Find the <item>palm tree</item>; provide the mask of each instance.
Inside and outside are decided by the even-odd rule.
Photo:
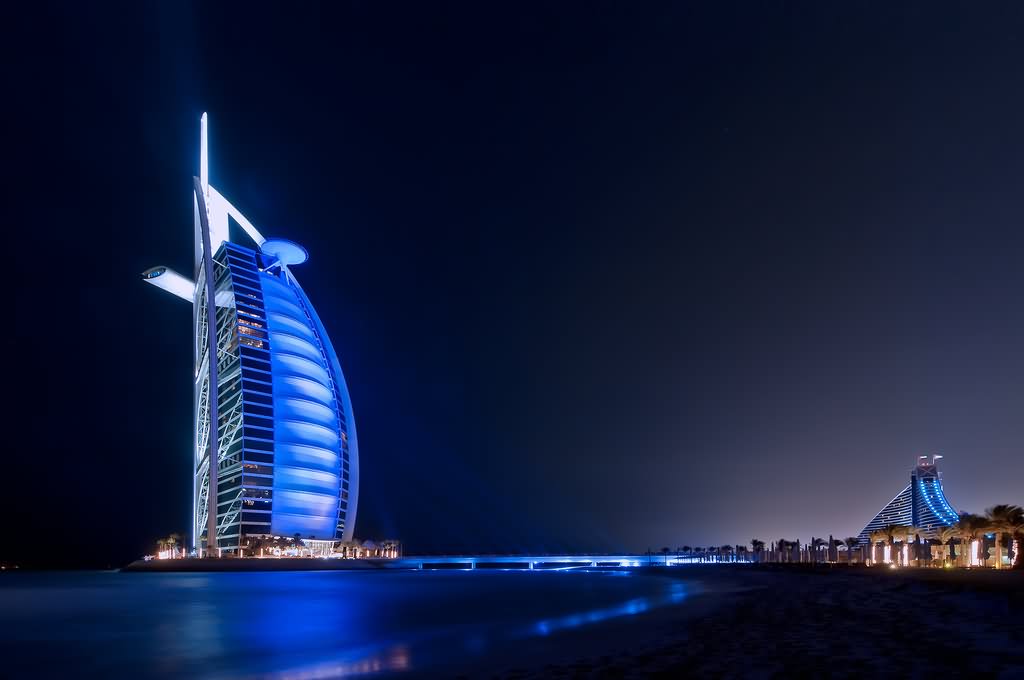
[[[668,565],[668,556],[670,552],[670,548],[668,547],[663,547],[660,552],[664,555],[665,563],[666,568]]]
[[[334,549],[342,555],[342,558],[352,558],[356,556],[357,549],[358,545],[356,541],[349,540],[351,541],[340,541],[335,544]]]
[[[838,551],[838,547],[843,544],[843,541],[835,539],[831,534],[828,541],[828,553],[827,558],[831,563],[831,556],[833,549],[836,553],[836,561],[837,563],[839,558]]]
[[[915,537],[921,532],[918,528],[911,525],[896,525],[897,530],[894,535],[895,542],[903,545],[898,551],[899,560],[903,560],[905,555],[906,558],[902,566],[910,566],[910,561],[916,558],[916,552],[912,555],[908,547],[910,544],[915,542]]]
[[[685,556],[692,559],[692,550],[691,546],[684,545],[681,549],[683,552],[684,556]]]
[[[965,566],[970,566],[970,561],[966,559],[969,553],[973,551],[972,546],[972,542],[979,539],[984,534],[987,524],[987,520],[981,516],[965,512],[960,514],[958,521],[953,525],[955,528],[964,548],[961,552],[965,560]]]
[[[780,553],[783,557],[783,561],[788,563],[792,561],[792,551],[794,543],[786,539],[780,539],[778,543]]]
[[[892,559],[892,553],[895,546],[897,536],[902,536],[904,542],[908,535],[916,532],[915,528],[905,525],[895,524],[891,524],[871,533],[873,543],[878,540],[875,536],[880,536],[882,541],[888,545],[890,549],[890,559]]]
[[[876,561],[875,558],[877,550],[877,546],[880,544],[886,545],[890,539],[890,535],[883,529],[878,529],[871,532],[869,536],[871,547],[871,558],[872,562]]]
[[[755,561],[761,562],[761,555],[763,551],[765,543],[758,539],[751,539],[750,543],[754,554]]]
[[[183,538],[181,534],[174,532],[176,533],[171,533],[168,537],[168,547],[172,552],[172,556],[182,544]]]
[[[779,539],[778,543],[779,561],[787,563],[791,562],[792,550],[795,544],[787,539]]]
[[[1021,559],[1021,552],[1024,551],[1024,508],[1015,505],[1016,510],[1012,512],[1010,517],[1012,528],[1011,532],[1012,538],[1015,543],[1015,549],[1013,562],[1011,568],[1017,570],[1024,570],[1024,559]]]
[[[935,539],[939,541],[940,545],[951,547],[953,540],[958,536],[958,532],[955,526],[943,526],[936,529],[933,533]],[[948,550],[945,560],[951,560]]]
[[[860,542],[858,537],[848,537],[841,542],[846,545],[847,560],[847,564],[852,564],[852,551],[858,546]]]
[[[897,537],[902,537],[904,541],[908,535],[914,533],[914,527],[908,525],[894,524],[884,526],[883,531],[889,536],[889,545],[894,547]]]
[[[812,562],[818,562],[820,556],[821,548],[827,545],[827,540],[820,538],[813,538],[810,548],[811,546],[813,552]]]
[[[1014,520],[1022,511],[1021,506],[1002,504],[987,508],[984,518],[987,522],[987,530],[994,532],[995,538],[995,569],[1002,569],[1001,550],[1003,533],[1013,533],[1016,527]]]

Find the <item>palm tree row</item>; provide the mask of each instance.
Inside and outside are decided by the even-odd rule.
[[[157,541],[157,554],[163,553],[173,557],[178,556],[178,550],[182,545],[182,536],[177,533],[173,533],[165,538],[162,538]]]
[[[906,546],[923,536],[927,540],[937,541],[941,545],[951,547],[951,551],[959,546],[955,557],[957,565],[967,567],[985,562],[983,556],[972,554],[977,544],[988,534],[993,534],[995,539],[995,569],[1003,569],[1002,558],[1003,535],[1010,535],[1017,547],[1014,556],[1014,568],[1024,568],[1024,561],[1020,560],[1019,552],[1024,546],[1024,510],[1020,506],[1003,504],[990,507],[984,515],[962,513],[954,524],[927,532],[911,526],[894,524],[883,527],[871,533],[869,538],[872,551],[879,545],[889,548],[890,554],[898,542]]]
[[[719,562],[738,561],[750,561],[750,550],[744,545],[727,545],[703,547],[693,547],[687,545],[675,548],[676,560],[682,559]],[[665,564],[668,565],[668,556],[672,551],[669,547],[663,547],[659,552],[664,556]],[[648,555],[655,555],[654,551],[648,550]]]
[[[761,539],[750,539],[750,547],[729,545],[704,547],[683,546],[676,549],[676,557],[702,561],[752,561],[759,562],[767,560],[782,562],[817,561],[841,561],[839,547],[845,547],[846,563],[852,563],[855,552],[865,547],[870,548],[872,561],[876,561],[874,552],[878,547],[889,548],[889,561],[911,563],[931,562],[931,545],[949,546],[951,564],[967,567],[985,563],[980,554],[971,554],[986,535],[994,534],[995,540],[995,569],[1003,569],[1002,552],[1005,537],[1010,536],[1010,546],[1015,544],[1012,569],[1024,569],[1024,561],[1020,554],[1024,549],[1024,509],[1016,505],[1003,504],[991,507],[982,515],[962,513],[953,525],[929,531],[906,525],[892,524],[872,532],[866,546],[856,537],[841,539],[813,539],[802,548],[799,541],[780,539],[769,546]],[[903,560],[896,553],[897,545],[903,546]],[[661,550],[668,565],[669,547]],[[930,547],[922,557],[922,547]]]

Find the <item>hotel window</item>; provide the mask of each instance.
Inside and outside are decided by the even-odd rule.
[[[238,318],[239,323],[243,325],[249,326],[253,328],[261,329],[265,328],[265,324],[259,320],[247,318],[243,315]]]
[[[273,417],[273,409],[270,407],[260,405],[246,404],[245,409],[246,413],[260,416],[269,417]]]
[[[258,338],[267,339],[267,335],[265,331],[255,329],[243,324],[238,324],[238,331],[240,334],[254,338]]]
[[[243,381],[243,388],[247,394],[247,400],[250,393],[272,395],[272,389],[271,385],[262,382],[249,379],[250,375],[246,375],[246,377]],[[264,377],[261,375],[257,376],[251,376],[254,377]]]
[[[272,452],[274,449],[273,441],[266,441],[249,438],[244,438],[244,448],[248,450],[255,450]]]
[[[246,355],[242,355],[242,365],[248,370],[262,371],[268,374],[271,373],[271,366],[270,362],[253,359]]]
[[[273,442],[273,430],[265,430],[258,428],[252,428],[247,426],[243,428],[243,435],[247,441],[253,439],[261,439]]]
[[[248,392],[246,392],[244,396],[244,401],[247,402],[259,403],[267,405],[272,405],[272,399],[270,395]]]
[[[228,480],[222,480],[218,482],[218,490],[222,492],[232,489],[238,486],[241,480],[242,479],[237,476],[232,479]]]
[[[253,311],[246,309],[242,308],[238,308],[237,312],[245,317],[249,317],[253,320],[258,321],[262,321],[263,317]]]
[[[269,523],[263,524],[241,524],[241,532],[248,535],[265,535],[269,534],[270,528]]]
[[[246,409],[246,417],[245,421],[246,425],[258,426],[259,427],[264,427],[271,430],[273,429],[273,423],[272,419],[262,416],[258,416],[251,413]]]

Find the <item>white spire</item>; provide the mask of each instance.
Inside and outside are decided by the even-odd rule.
[[[208,149],[207,113],[203,112],[201,119],[201,139],[200,162],[200,180],[205,195],[209,196],[208,184],[209,186]]]
[[[259,247],[265,239],[248,219],[213,187],[209,183],[208,150],[208,120],[207,113],[203,112],[201,120],[200,181],[203,192],[203,198],[206,206],[209,223],[211,240],[211,248],[215,252],[223,242],[230,240],[228,216],[232,217],[254,241]]]

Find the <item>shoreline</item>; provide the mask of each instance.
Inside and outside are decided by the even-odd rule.
[[[689,579],[700,587],[686,603],[565,635],[563,648],[531,654],[526,650],[519,661],[501,660],[489,667],[483,662],[453,672],[457,675],[525,678],[582,677],[710,676],[715,677],[852,677],[906,675],[914,677],[980,674],[986,677],[1024,677],[1024,629],[1019,624],[1019,613],[1024,607],[1024,571],[924,569],[812,569],[807,565],[720,565],[720,569],[668,569],[666,576]],[[591,634],[604,646],[600,651],[580,653]]]
[[[259,579],[200,573],[151,572],[152,577],[118,577],[116,572],[67,580],[29,575],[6,582],[7,645],[19,645],[26,675],[52,663],[51,616],[58,614],[64,636],[84,642],[64,649],[65,659],[98,677],[122,676],[132,663],[113,652],[116,641],[132,635],[153,677],[287,678],[374,671],[388,678],[406,671],[418,676],[539,678],[683,676],[744,677],[862,677],[874,675],[1024,677],[1024,629],[1018,624],[1024,601],[1024,571],[862,568],[841,566],[717,564],[587,569],[532,576],[480,568],[481,574],[420,572],[361,565],[347,576],[329,577],[324,570],[303,573],[287,563],[290,572]],[[291,608],[301,615],[270,623],[247,616],[238,606],[251,601],[259,612]],[[189,638],[197,610],[219,622],[210,637]],[[279,636],[313,633],[309,648],[295,647]],[[586,593],[601,581],[598,597]],[[363,577],[369,571],[390,575]],[[563,602],[555,608],[538,602]]]
[[[330,571],[408,569],[407,566],[392,564],[396,560],[388,559],[325,559],[296,557],[292,558],[192,558],[157,560],[136,560],[118,570],[125,573],[192,573],[215,572],[276,572],[299,571]]]
[[[433,569],[438,570],[468,570],[469,559],[477,561],[477,570],[525,569],[527,563],[536,562],[536,570],[563,568],[558,561],[549,561],[543,556],[414,556],[401,558],[331,559],[302,557],[274,558],[193,558],[158,560],[136,560],[116,570],[124,573],[280,572],[297,571],[401,570]],[[956,578],[961,574],[999,574],[994,579],[1013,578],[1010,574],[1024,575],[1024,570],[980,568],[937,568],[915,567],[892,569],[881,566],[868,567],[862,564],[822,563],[733,563],[698,562],[667,566],[655,564],[651,565],[621,566],[600,562],[590,566],[580,563],[565,564],[580,569],[637,570],[672,574],[703,570],[819,575],[824,574],[862,574],[880,577],[907,577],[940,582]],[[986,582],[986,576],[971,576],[976,584]]]

